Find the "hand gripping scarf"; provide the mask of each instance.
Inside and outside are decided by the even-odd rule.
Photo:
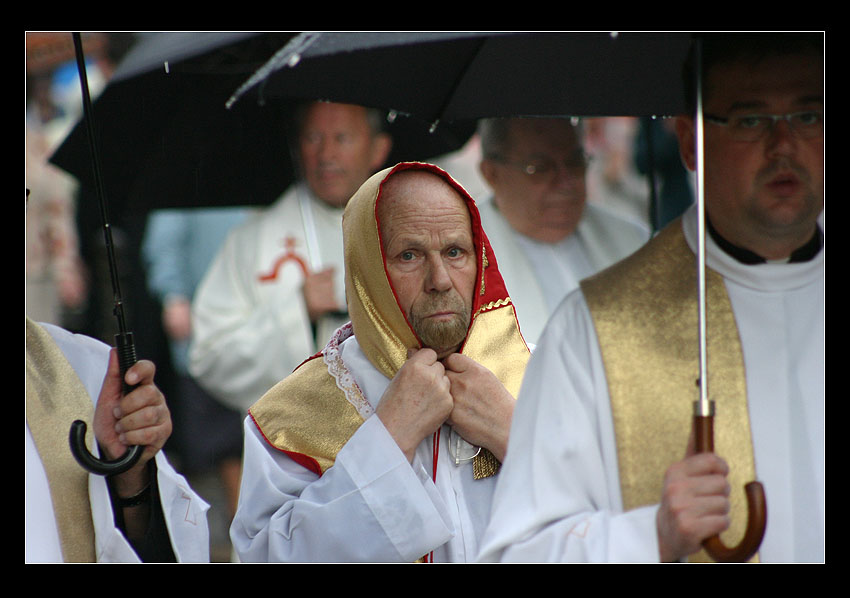
[[[406,361],[408,348],[422,348],[421,344],[400,306],[388,277],[381,241],[377,210],[385,181],[395,173],[407,170],[421,170],[438,176],[459,193],[469,210],[477,259],[478,273],[469,331],[460,351],[492,371],[516,399],[530,353],[521,335],[516,315],[498,268],[496,258],[481,225],[478,210],[468,193],[442,169],[426,163],[402,163],[374,175],[364,183],[347,204],[343,220],[347,303],[354,335],[369,361],[390,380]],[[351,396],[351,387],[340,384],[339,378],[330,374],[326,362],[327,349],[309,359],[252,406],[249,413],[268,442],[320,476],[333,464],[336,454],[364,421]],[[498,462],[489,452],[482,450],[473,463],[476,478],[488,477],[498,470]]]

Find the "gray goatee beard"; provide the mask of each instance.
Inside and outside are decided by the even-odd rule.
[[[435,295],[430,295],[412,306],[409,318],[412,328],[422,342],[424,346],[437,350],[454,348],[462,344],[467,334],[470,320],[470,307],[466,305],[456,292],[451,291],[445,294]],[[434,321],[426,316],[441,311],[452,311],[456,314],[451,320],[446,322]]]

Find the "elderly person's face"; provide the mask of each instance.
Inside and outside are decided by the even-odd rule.
[[[469,212],[464,201],[454,189],[434,174],[413,171],[394,174],[384,185],[378,211],[381,238],[389,278],[401,308],[422,343],[435,350],[441,359],[458,350],[466,336],[470,320],[477,269]]]
[[[706,116],[704,143],[706,211],[718,232],[734,244],[753,250],[767,258],[785,256],[765,254],[765,240],[788,238],[798,237],[800,245],[811,237],[824,201],[822,127],[806,127],[797,131],[785,120],[778,121],[754,139],[748,130],[755,121],[749,115],[781,115],[806,112],[809,116],[797,117],[796,123],[817,122],[815,115],[823,110],[823,78],[822,63],[817,56],[791,55],[769,58],[754,63],[744,62],[716,65],[708,74],[705,89],[704,112]],[[685,163],[692,169],[696,168],[692,119],[683,119],[677,125]],[[742,125],[720,125],[713,121],[714,117]]]
[[[353,105],[317,102],[308,108],[300,132],[299,147],[306,183],[318,198],[333,206],[342,207],[365,180],[382,165],[389,151],[389,138],[385,135],[377,134],[370,128],[365,107]]]
[[[525,235],[543,242],[557,242],[573,233],[582,215],[586,198],[586,163],[582,145],[574,127],[567,119],[549,119],[528,118],[511,120],[509,139],[505,153],[499,160],[483,160],[482,173],[493,191],[496,204],[513,228]]]

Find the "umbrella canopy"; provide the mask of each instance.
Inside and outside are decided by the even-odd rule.
[[[690,44],[689,33],[581,32],[551,33],[500,32],[338,32],[330,33],[301,33],[233,94],[232,102],[252,91],[262,97],[320,97],[333,101],[346,101],[385,108],[421,117],[431,123],[500,116],[659,116],[680,114],[685,106],[680,70]]]
[[[223,108],[228,86],[254,70],[294,34],[261,35],[242,33],[155,33],[139,35],[139,40],[117,67],[107,86],[93,104],[94,135],[100,155],[103,181],[111,214],[122,220],[129,205],[163,207],[170,204],[189,205],[198,196],[215,197],[210,193],[218,182],[234,193],[238,184],[231,185],[229,174],[238,173],[238,165],[228,160],[244,150],[250,136],[263,129],[255,125],[256,111],[229,113]],[[81,119],[49,160],[75,176],[86,190],[93,188],[93,175],[86,128]],[[264,190],[253,183],[241,188],[236,203],[260,203]],[[259,143],[275,152],[263,138]],[[276,168],[269,176],[279,176]]]
[[[226,108],[225,104],[232,91],[296,34],[290,33],[214,32],[143,34],[118,67],[106,88],[93,104],[95,135],[100,154],[103,183],[111,215],[119,222],[157,208],[233,205],[264,205],[272,202],[298,177],[287,133],[294,103],[246,104]],[[426,124],[398,118],[389,128],[396,138],[405,137],[394,153],[398,159],[423,159],[459,148],[473,132],[471,126],[456,135],[448,130],[437,136],[428,134]],[[80,121],[49,160],[78,178],[84,188],[92,188],[93,176],[86,129]]]

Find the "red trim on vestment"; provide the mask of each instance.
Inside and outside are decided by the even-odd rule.
[[[298,464],[315,473],[321,478],[322,473],[321,468],[317,460],[307,455],[300,453],[284,450],[277,447],[266,437],[253,415],[249,409],[249,414],[255,426],[267,444],[282,453],[285,454]]]
[[[304,365],[308,362],[319,357],[323,357],[323,350],[322,350],[311,356],[302,361],[297,367],[293,369],[293,373],[295,371]]]

